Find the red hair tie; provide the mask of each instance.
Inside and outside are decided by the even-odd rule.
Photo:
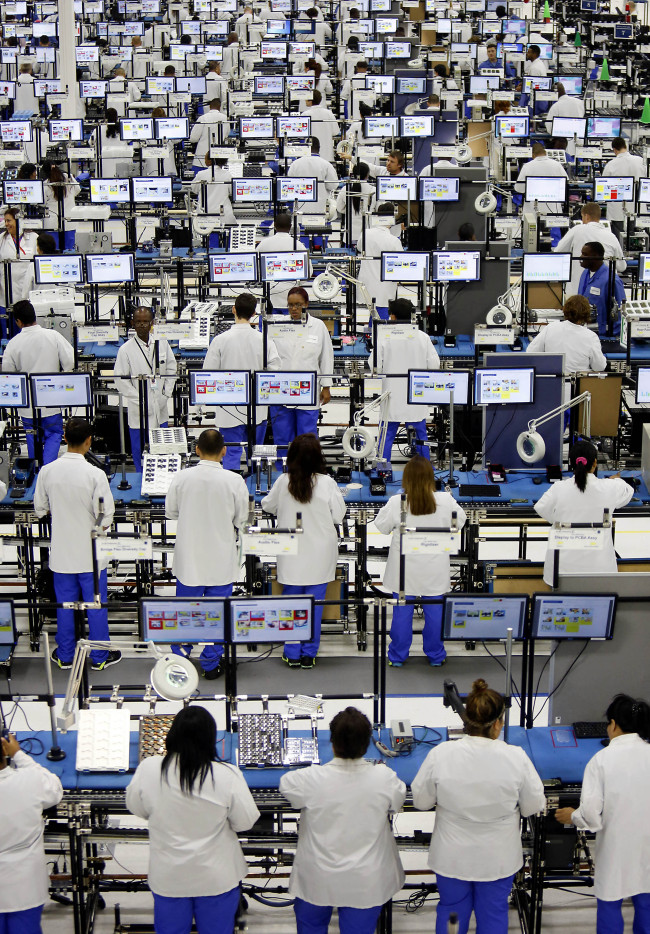
[[[587,465],[587,459],[584,457],[578,457],[575,462],[577,466],[577,464],[582,464]]]

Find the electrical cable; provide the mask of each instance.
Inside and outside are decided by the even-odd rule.
[[[533,724],[538,717],[539,717],[550,698],[554,695],[564,682],[575,665],[590,644],[589,640],[586,640],[584,645],[567,670],[563,676],[550,693],[548,694],[539,710],[533,718]]]

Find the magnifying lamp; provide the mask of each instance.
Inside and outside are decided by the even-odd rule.
[[[544,440],[537,428],[575,406],[584,402],[583,432],[586,436],[590,436],[590,408],[591,392],[583,392],[572,400],[559,406],[536,419],[529,421],[527,430],[519,434],[516,444],[516,449],[519,456],[524,463],[531,464],[539,462],[545,456],[546,448]]]
[[[358,423],[372,410],[380,405],[384,400],[388,399],[390,392],[386,391],[355,413],[354,418],[355,424],[347,429],[344,434],[342,440],[343,451],[352,459],[359,460],[373,456],[376,444],[374,433]],[[382,432],[385,437],[387,423],[382,423]],[[378,449],[383,450],[383,443],[380,436]]]
[[[493,213],[497,206],[497,200],[495,192],[507,196],[508,192],[495,186],[491,185],[487,190],[478,195],[474,204],[475,211],[479,214],[484,215]]]
[[[320,301],[331,301],[341,293],[342,279],[352,283],[357,286],[368,308],[372,307],[373,303],[372,299],[365,285],[357,279],[342,270],[338,267],[328,264],[324,272],[315,278],[312,283],[312,291],[315,297]]]
[[[215,232],[219,227],[219,223],[214,218],[198,215],[194,215],[192,218],[192,223],[194,231],[200,236],[207,236]]]
[[[199,679],[197,670],[188,658],[172,653],[168,653],[159,658],[151,672],[150,680],[153,688],[159,696],[166,700],[171,701],[185,700],[191,696],[198,687]]]
[[[521,277],[519,277],[508,289],[504,294],[498,297],[497,302],[490,310],[486,317],[486,324],[494,326],[507,326],[511,325],[514,319],[514,315],[508,304],[508,300],[512,297],[515,290],[520,287]]]

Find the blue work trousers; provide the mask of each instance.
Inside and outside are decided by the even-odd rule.
[[[43,452],[43,466],[57,460],[63,437],[63,419],[61,413],[41,418],[41,425],[39,433],[39,438]],[[35,456],[34,420],[21,417],[26,436],[28,456],[33,460]]]
[[[624,926],[622,911],[622,900],[612,901],[597,899],[597,925],[596,930],[597,934],[623,934]],[[632,901],[634,908],[633,934],[650,934],[650,893],[632,895]]]
[[[319,650],[321,631],[321,623],[323,611],[323,606],[315,606],[312,638],[309,642],[297,643],[286,643],[284,649],[285,656],[290,659],[299,659],[302,655],[315,658]],[[315,600],[324,600],[328,584],[323,584],[299,586],[283,584],[283,595],[313,595]]]
[[[298,435],[312,433],[318,436],[318,423],[319,409],[303,409],[272,405],[269,409],[272,427],[274,444],[278,446],[278,457],[286,456],[290,444]]]
[[[188,586],[177,580],[176,589],[176,596],[196,598],[206,597],[225,598],[232,596],[233,584],[206,586]],[[200,662],[204,671],[211,671],[217,668],[223,655],[223,643],[215,643],[204,646],[200,656]],[[179,655],[184,654],[187,658],[191,654],[192,644],[172,644],[172,652]]]
[[[239,425],[220,429],[222,435],[227,446],[227,450],[222,462],[224,469],[231,470],[239,470],[243,448],[241,446],[242,443],[247,443],[248,435],[247,426],[243,424]],[[260,445],[264,443],[267,424],[267,419],[256,426],[255,435],[255,444]]]
[[[136,472],[141,473],[142,471],[142,450],[140,440],[140,428],[133,428],[129,427],[129,433],[130,437],[132,458]],[[168,427],[168,421],[158,427],[164,428]]]
[[[74,574],[53,572],[53,582],[57,603],[81,601],[90,603],[94,600],[92,572]],[[76,647],[74,610],[58,608],[57,613],[57,630],[56,637],[58,656],[63,663],[72,661]],[[108,612],[106,606],[101,609],[87,611],[89,639],[95,641],[109,641]],[[99,587],[102,604],[107,604],[107,570],[103,569],[99,575]],[[100,663],[108,657],[108,650],[94,650],[90,652],[92,663]]]
[[[380,455],[385,461],[391,461],[392,447],[396,436],[401,423],[397,422],[389,421],[386,426],[386,434],[382,452]],[[422,421],[405,423],[407,427],[413,427],[418,440],[427,442],[426,421],[423,419]],[[420,444],[416,444],[417,453],[430,460],[430,455],[428,446]],[[379,433],[381,436],[382,426],[380,422]]]
[[[0,913],[0,934],[41,934],[42,930],[41,925],[41,918],[43,907],[42,905],[27,910],[11,912]]]
[[[391,640],[388,651],[388,660],[402,664],[407,660],[412,641],[413,627],[414,603],[394,606],[390,634]],[[442,616],[442,604],[438,603],[422,604],[424,614],[423,643],[424,653],[432,663],[440,663],[447,657],[441,636]],[[406,596],[407,601],[416,601],[418,597]],[[394,592],[393,596],[396,600],[399,596]]]
[[[327,934],[329,924],[333,910],[332,906],[318,906],[296,897],[294,904],[294,909],[297,925],[297,934]],[[348,907],[341,907],[337,909],[340,934],[373,934],[376,929],[382,906],[376,906],[365,909],[359,909]]]
[[[193,919],[195,921],[198,934],[232,934],[240,899],[240,885],[218,896],[188,897],[168,897],[154,894],[154,925],[156,934],[190,934]]]
[[[449,915],[456,912],[459,922],[458,934],[467,934],[472,911],[476,915],[476,934],[508,934],[508,901],[514,877],[510,876],[493,881],[483,882],[466,881],[435,874],[440,898],[436,918],[436,934],[447,934]]]

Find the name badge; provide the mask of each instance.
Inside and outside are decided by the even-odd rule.
[[[602,290],[598,287],[591,287],[590,290],[590,294],[595,295],[600,295]]]

